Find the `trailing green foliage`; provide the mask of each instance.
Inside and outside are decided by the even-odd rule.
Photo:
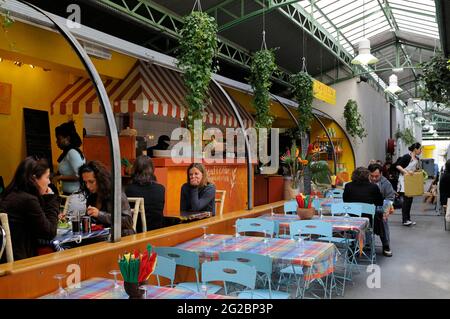
[[[397,139],[401,139],[405,144],[406,145],[412,145],[416,140],[411,129],[407,128],[404,129],[406,130],[400,131],[402,130],[397,130],[397,132],[395,134],[395,138]]]
[[[421,78],[425,82],[424,98],[428,100],[446,105],[448,108],[450,105],[450,71],[448,62],[446,58],[441,54],[435,54],[428,62],[422,63],[423,71]]]
[[[273,117],[269,114],[270,102],[270,95],[269,91],[272,84],[270,80],[271,76],[277,69],[275,62],[274,50],[266,50],[257,51],[253,57],[251,67],[250,83],[253,89],[254,95],[253,100],[253,104],[256,110],[256,128],[271,128],[273,120]]]
[[[189,129],[193,129],[195,120],[202,120],[205,107],[208,103],[209,96],[208,92],[213,70],[212,68],[213,60],[217,50],[217,24],[214,18],[205,13],[194,11],[184,19],[184,25],[181,31],[180,48],[180,52],[178,65],[184,72],[183,78],[185,86],[187,90],[186,100],[188,111],[187,125]]]
[[[293,87],[295,100],[298,102],[298,115],[299,131],[305,133],[310,130],[311,122],[313,118],[312,110],[313,94],[313,82],[312,77],[307,73],[302,71],[298,73],[290,76],[290,82]]]
[[[362,125],[362,116],[358,111],[358,107],[356,101],[349,99],[345,107],[344,112],[344,116],[346,123],[346,129],[349,134],[354,138],[359,137],[362,141],[367,135],[366,131]]]

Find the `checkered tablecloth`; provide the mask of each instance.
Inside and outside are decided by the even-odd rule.
[[[274,263],[299,265],[303,266],[310,267],[311,271],[306,272],[305,279],[320,278],[325,276],[333,272],[336,260],[337,249],[334,244],[310,241],[304,241],[301,243],[288,239],[269,238],[264,243],[264,238],[260,237],[243,236],[235,237],[228,235],[209,234],[206,240],[202,237],[194,239],[178,245],[176,247],[187,250],[197,252],[202,260],[217,260],[219,256],[219,252],[226,251],[240,251],[268,255],[273,259]]]
[[[69,295],[68,299],[128,299],[128,296],[123,289],[114,290],[114,280],[103,278],[92,278],[85,281],[81,282],[81,287],[68,289]],[[146,299],[204,299],[204,295],[196,292],[174,288],[149,285],[145,287],[147,291]],[[228,296],[224,296],[213,294],[208,295],[208,299],[218,299],[229,298]],[[40,297],[40,299],[52,299],[56,296],[53,293]],[[122,286],[124,286],[122,280],[117,282]]]
[[[369,219],[362,217],[354,217],[332,216],[323,216],[320,219],[319,216],[314,216],[312,220],[320,220],[331,223],[333,227],[333,232],[351,231],[356,233],[360,248],[363,248],[365,243],[365,233],[369,226]],[[270,220],[274,221],[279,225],[280,231],[286,231],[289,227],[289,223],[300,220],[297,215],[272,214],[266,214],[259,217],[266,220]]]

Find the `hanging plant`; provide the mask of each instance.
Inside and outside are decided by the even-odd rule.
[[[181,31],[180,50],[178,65],[184,73],[183,78],[187,93],[185,97],[188,111],[187,122],[189,129],[194,129],[194,120],[202,120],[205,107],[208,103],[209,96],[208,92],[212,74],[215,70],[212,68],[213,62],[217,49],[217,24],[214,18],[203,12],[194,11],[184,19],[184,25]]]
[[[402,131],[399,128],[397,131],[394,136],[395,136],[396,139],[399,139],[403,141],[405,145],[412,145],[415,141],[416,140],[411,129],[409,128],[407,128]]]
[[[362,116],[358,111],[358,107],[356,101],[349,99],[345,107],[344,112],[344,116],[346,123],[346,129],[349,134],[354,138],[358,137],[362,140],[368,135],[362,125]]]
[[[299,116],[298,117],[299,129],[301,133],[305,133],[309,131],[311,126],[311,122],[313,118],[312,108],[313,96],[313,82],[312,77],[307,73],[302,71],[298,73],[290,76],[290,82],[293,87],[295,100],[299,103],[298,112]]]
[[[270,102],[270,95],[269,91],[272,84],[270,80],[271,76],[277,69],[275,62],[275,56],[273,50],[264,49],[255,53],[252,60],[251,69],[250,83],[253,89],[254,95],[253,100],[253,104],[256,110],[256,128],[271,128],[273,120],[273,117],[269,114]]]
[[[423,80],[425,85],[424,92],[424,98],[428,100],[450,106],[450,70],[448,67],[448,62],[446,58],[441,54],[437,54],[432,57],[430,61],[422,64],[423,69],[423,73],[420,78]]]

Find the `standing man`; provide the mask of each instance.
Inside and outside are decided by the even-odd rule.
[[[382,176],[382,166],[378,164],[370,164],[368,167],[369,173],[370,171],[369,178],[370,182],[377,185],[379,188],[384,200],[388,200],[393,202],[395,197],[395,192],[389,180]],[[383,246],[383,255],[387,257],[392,257],[392,252],[390,249],[390,240],[388,222],[388,217],[389,213],[383,211],[383,226],[384,230],[380,236]]]

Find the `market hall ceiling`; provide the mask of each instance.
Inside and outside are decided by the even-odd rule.
[[[221,74],[237,80],[247,82],[248,72],[248,57],[261,47],[263,20],[265,25],[267,47],[276,48],[277,64],[288,74],[301,70],[301,57],[306,56],[307,70],[312,76],[325,83],[330,84],[353,76],[349,61],[354,56],[357,42],[365,35],[372,41],[373,54],[380,59],[376,74],[386,83],[393,67],[401,65],[405,67],[403,72],[399,74],[399,86],[405,90],[399,97],[403,100],[417,96],[417,78],[421,71],[412,68],[419,62],[428,59],[440,45],[438,24],[436,22],[435,1],[431,0],[412,1],[396,0],[319,0],[312,1],[272,0],[268,7],[263,8],[261,0],[202,0],[201,5],[203,10],[216,17],[219,25],[219,35],[226,44],[223,49],[229,56],[222,54],[220,58]],[[191,12],[195,1],[177,0],[157,0],[153,1],[133,0],[55,0],[31,1],[48,11],[66,17],[66,6],[72,3],[79,3],[82,9],[82,23],[93,28],[176,57],[178,42],[174,33],[181,27],[181,17]],[[274,93],[287,96],[286,83],[287,78],[279,77],[274,83]],[[151,12],[153,21],[160,21],[160,25],[152,24],[147,13]],[[387,46],[385,40],[391,38]],[[339,65],[339,72],[335,70]]]

